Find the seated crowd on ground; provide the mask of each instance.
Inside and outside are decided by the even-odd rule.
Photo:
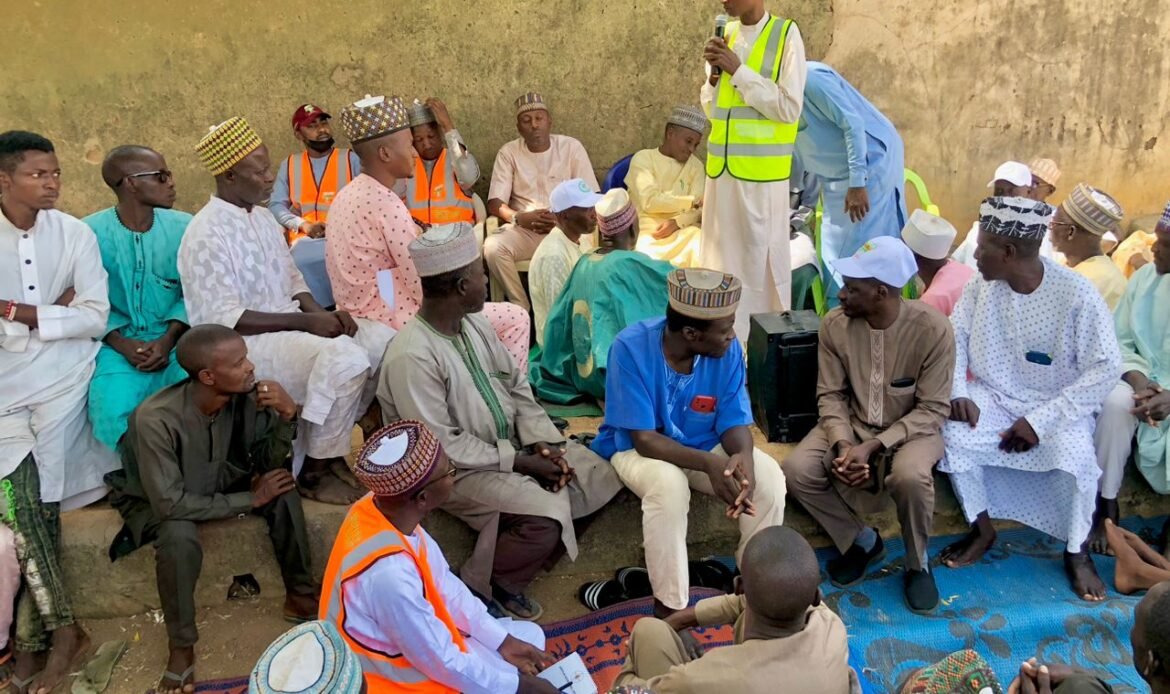
[[[929,615],[941,603],[935,568],[976,564],[996,544],[995,520],[1014,520],[1066,543],[1063,562],[1072,592],[1087,602],[1108,597],[1091,554],[1115,554],[1117,591],[1146,591],[1134,631],[1135,666],[1158,692],[1170,688],[1170,562],[1119,525],[1121,483],[1129,458],[1157,493],[1170,494],[1170,390],[1170,205],[1154,229],[1119,241],[1124,210],[1111,195],[1082,182],[1052,207],[1061,170],[1048,158],[998,166],[965,241],[943,217],[905,207],[903,144],[893,124],[829,65],[807,61],[797,25],[768,16],[759,0],[742,0],[734,31],[707,44],[702,105],[671,108],[656,146],[631,155],[627,173],[602,192],[584,144],[554,131],[550,99],[530,91],[513,102],[518,136],[495,154],[483,220],[479,164],[442,101],[365,95],[337,112],[349,148],[336,147],[331,114],[313,103],[296,107],[290,125],[304,149],[275,163],[256,130],[237,115],[190,139],[216,190],[194,216],[175,209],[176,185],[164,154],[136,144],[112,148],[100,168],[116,204],[80,220],[56,209],[62,171],[50,140],[25,130],[0,133],[0,638],[13,659],[0,662],[16,690],[45,694],[64,681],[90,644],[71,607],[61,563],[61,513],[107,498],[125,522],[109,548],[115,560],[151,543],[169,648],[159,692],[194,692],[197,638],[195,588],[203,562],[199,523],[254,514],[265,518],[285,588],[283,617],[302,624],[271,646],[252,673],[252,691],[557,691],[535,675],[551,663],[530,584],[562,557],[577,559],[579,533],[625,487],[640,499],[646,567],[580,587],[580,601],[595,610],[637,595],[653,598],[654,616],[637,622],[617,684],[625,692],[771,692],[778,681],[799,692],[854,692],[844,623],[822,600],[816,553],[783,519],[788,494],[815,519],[837,551],[823,569],[836,587],[859,584],[887,555],[873,516],[886,495],[893,500],[906,549],[903,583],[907,609]],[[816,396],[820,420],[781,461],[754,445],[745,350],[749,315],[792,308],[794,272],[810,266],[820,312]],[[734,552],[743,591],[689,605],[688,516],[693,490],[716,499],[741,538]],[[936,470],[950,479],[971,530],[931,561]],[[349,507],[321,579],[314,574],[303,499]],[[995,680],[978,654],[967,650],[914,674],[905,691],[942,692],[946,679]],[[421,521],[440,508],[472,528],[478,539],[457,575]],[[1031,661],[1018,672],[1018,691],[1107,691],[1097,677]],[[604,411],[596,438],[569,437],[545,407],[586,402]],[[697,659],[687,628],[734,623],[735,643]],[[799,191],[818,190],[822,209],[811,239],[787,180],[799,169]],[[744,123],[764,123],[769,135],[741,141]],[[349,463],[355,425],[365,442]]]

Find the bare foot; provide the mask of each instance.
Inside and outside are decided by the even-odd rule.
[[[1106,593],[1106,586],[1098,574],[1090,554],[1086,552],[1070,553],[1066,551],[1064,555],[1064,566],[1074,592],[1085,601],[1096,602],[1104,600]]]
[[[1163,569],[1170,573],[1170,561],[1150,546],[1145,543],[1138,535],[1119,526],[1115,526],[1125,540],[1137,553],[1142,560],[1156,568]]]
[[[182,648],[171,648],[165,675],[161,678],[156,690],[158,694],[193,694],[195,690],[194,668],[195,660],[195,652],[194,647],[186,647]]]
[[[48,655],[48,651],[35,652],[17,651],[15,653],[12,674],[12,690],[19,693],[26,692],[39,673],[44,669]]]
[[[90,640],[86,632],[77,623],[59,628],[52,632],[52,644],[44,671],[35,680],[28,691],[37,694],[49,694],[72,672],[80,668],[90,646]]]
[[[1096,502],[1096,507],[1093,517],[1093,524],[1089,534],[1087,545],[1088,551],[1096,554],[1107,555],[1112,554],[1105,532],[1104,526],[1105,520],[1110,520],[1115,526],[1119,521],[1120,511],[1118,501],[1114,499],[1105,499],[1098,496]]]
[[[312,595],[303,595],[287,593],[283,610],[285,620],[294,623],[301,623],[317,619],[319,611],[319,597]]]
[[[331,468],[335,462],[340,461],[341,465],[345,465],[344,459],[327,459],[323,460],[306,458],[304,466],[298,478],[298,491],[302,497],[328,504],[348,506],[365,495],[362,490],[357,489],[343,481]]]
[[[1152,563],[1146,558],[1152,553],[1157,560],[1166,561],[1135,535],[1116,526],[1110,521],[1105,522],[1105,531],[1110,545],[1116,557],[1115,576],[1115,586],[1118,592],[1127,595],[1147,589],[1164,580],[1170,579],[1170,569],[1160,567]],[[1141,552],[1134,545],[1135,541],[1143,548]]]
[[[994,545],[997,535],[993,528],[989,534],[976,525],[965,537],[943,549],[941,556],[943,563],[950,568],[959,568],[975,564]]]

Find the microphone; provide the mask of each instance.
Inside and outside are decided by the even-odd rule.
[[[716,17],[714,35],[717,38],[724,38],[726,27],[730,18],[725,14],[721,14]],[[721,68],[712,65],[711,74],[714,79],[718,80],[722,72]]]

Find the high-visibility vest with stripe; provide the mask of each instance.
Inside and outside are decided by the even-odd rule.
[[[360,659],[369,694],[397,693],[456,694],[455,690],[432,680],[410,664],[402,654],[392,654],[368,648],[346,630],[346,615],[343,597],[346,584],[381,559],[404,552],[414,561],[422,580],[424,596],[431,605],[436,616],[449,629],[453,642],[465,653],[468,649],[465,637],[457,628],[430,571],[425,542],[420,542],[417,554],[399,530],[394,527],[376,507],[372,495],[367,495],[352,506],[341,526],[334,544],[324,576],[322,599],[320,603],[320,618],[335,625],[350,648]]]
[[[326,222],[329,209],[336,195],[353,177],[350,164],[350,149],[335,148],[329,156],[319,182],[314,175],[308,151],[292,155],[288,158],[287,167],[289,181],[289,198],[293,212],[298,216],[309,222]]]
[[[475,213],[472,199],[464,193],[456,178],[453,166],[449,165],[447,156],[448,150],[443,148],[433,167],[429,179],[422,157],[415,156],[415,177],[408,182],[407,205],[413,218],[421,223],[435,225],[459,222],[475,223]]]
[[[707,176],[715,178],[726,172],[735,178],[753,182],[767,182],[788,180],[791,170],[791,162],[798,129],[798,122],[786,123],[771,120],[747,104],[731,83],[731,76],[724,72],[719,79],[716,99],[709,116],[711,123],[706,164]],[[770,17],[744,64],[765,78],[775,82],[779,79],[782,56],[787,34],[793,22]],[[740,30],[740,22],[728,24],[728,47],[734,46]]]

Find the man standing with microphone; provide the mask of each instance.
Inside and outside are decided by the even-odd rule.
[[[806,77],[806,62],[803,40],[794,21],[769,15],[762,0],[722,0],[723,7],[731,18],[720,36],[709,39],[703,53],[708,65],[708,78],[701,90],[701,102],[711,121],[699,265],[733,273],[742,280],[743,293],[734,325],[738,339],[747,342],[750,314],[784,310],[791,305],[790,229],[789,224],[789,179]]]

